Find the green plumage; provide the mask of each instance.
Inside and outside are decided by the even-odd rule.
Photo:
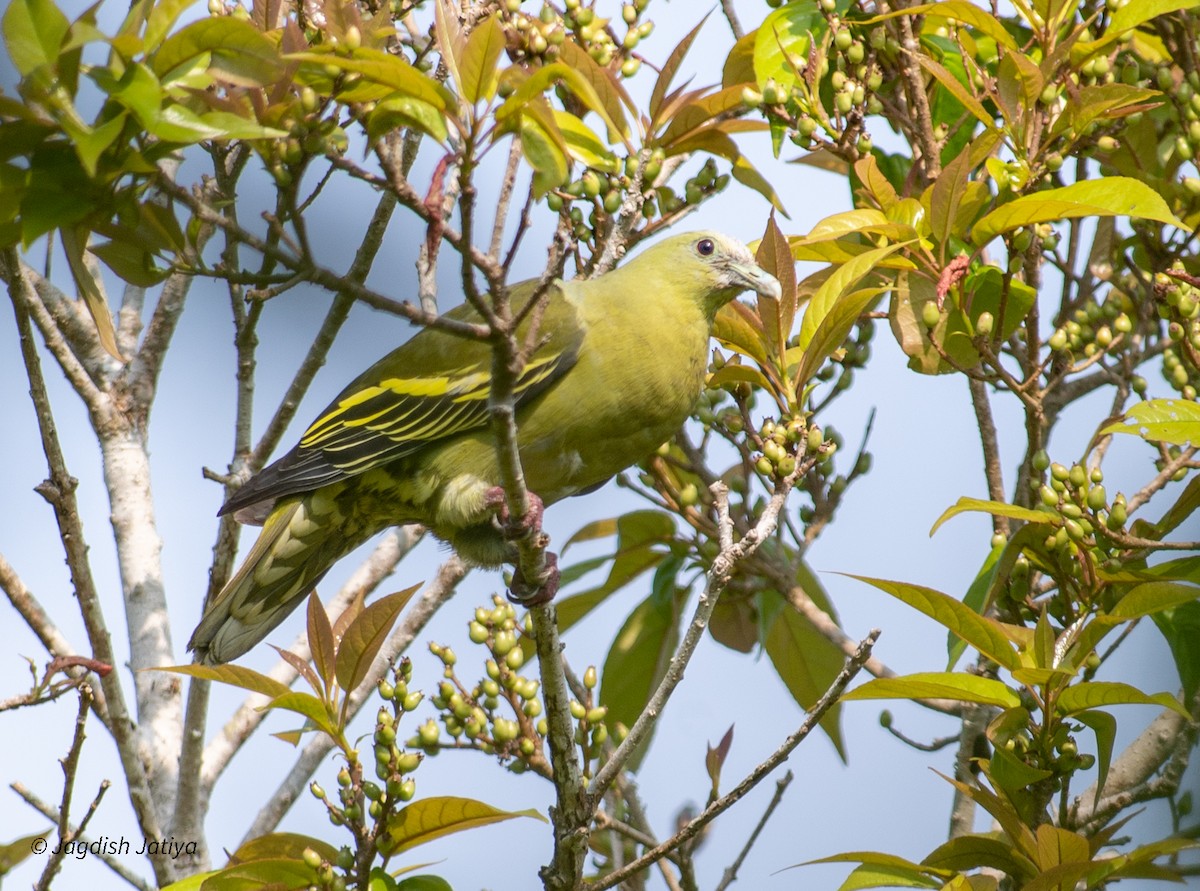
[[[301,602],[335,561],[387,526],[421,522],[473,564],[493,567],[513,558],[486,495],[499,484],[498,463],[487,414],[492,356],[490,345],[426,328],[354,380],[306,431],[299,444],[237,491],[221,510],[247,522],[264,522],[264,529],[244,563],[206,611],[189,644],[201,662],[218,663],[237,658],[261,640]],[[517,384],[518,441],[527,484],[547,504],[599,485],[667,440],[687,418],[703,386],[712,321],[718,308],[746,289],[778,297],[779,282],[758,267],[744,245],[715,233],[690,233],[663,241],[616,270],[592,280],[555,284],[539,329],[540,341]],[[533,281],[512,287],[514,306],[533,293]],[[452,312],[458,318],[476,318],[467,307]]]

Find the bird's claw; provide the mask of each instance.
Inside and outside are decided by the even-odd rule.
[[[524,577],[519,565],[515,566],[513,576],[507,596],[510,602],[527,608],[542,605],[551,601],[557,593],[560,580],[557,554],[547,551],[544,555],[544,568],[543,579],[540,584],[530,584]]]
[[[527,509],[524,516],[517,522],[513,522],[508,506],[506,493],[502,487],[497,486],[489,490],[485,497],[485,503],[495,511],[497,520],[507,540],[515,540],[529,535],[538,536],[542,533],[542,521],[544,514],[544,505],[542,499],[533,492],[527,492]]]
[[[514,522],[508,508],[506,493],[501,487],[495,487],[486,494],[487,504],[495,510],[497,520],[506,539],[513,542],[530,536],[537,546],[544,548],[550,541],[542,530],[542,521],[544,514],[544,504],[541,498],[533,492],[527,492],[527,510],[519,521]],[[526,580],[518,562],[514,567],[514,572],[508,595],[510,601],[521,606],[530,607],[546,603],[553,599],[558,590],[560,577],[557,555],[547,550],[544,554],[544,567],[540,583]]]

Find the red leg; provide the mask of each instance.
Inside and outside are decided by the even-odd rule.
[[[550,602],[557,594],[560,578],[557,554],[547,551],[544,556],[547,575],[545,581],[539,586],[532,586],[524,578],[519,566],[515,567],[512,582],[507,596],[510,601],[522,606],[529,607],[540,605]]]
[[[520,523],[512,523],[504,490],[499,486],[488,491],[486,498],[488,505],[494,508],[506,536],[510,540],[527,536],[541,536],[544,505],[540,497],[528,491],[528,510]],[[546,576],[541,585],[533,585],[525,579],[519,566],[515,566],[513,578],[508,595],[509,601],[528,607],[548,603],[557,593],[560,576],[557,563],[557,555],[547,550],[544,555]]]

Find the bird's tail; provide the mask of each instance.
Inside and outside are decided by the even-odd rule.
[[[263,529],[243,563],[206,610],[188,645],[198,662],[210,664],[226,663],[249,651],[288,616],[321,579],[336,560],[363,542],[373,530],[349,530],[332,502],[320,492],[279,501],[266,520]]]

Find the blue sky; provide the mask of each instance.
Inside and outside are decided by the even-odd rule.
[[[919,377],[909,371],[885,324],[879,327],[870,365],[824,419],[841,429],[851,453],[874,409],[873,472],[850,488],[843,509],[809,554],[852,637],[883,628],[876,655],[898,672],[941,669],[945,663],[945,632],[877,591],[835,573],[846,572],[912,581],[961,596],[985,554],[991,526],[978,515],[957,518],[929,538],[932,521],[961,495],[984,497],[982,459],[964,379]],[[788,762],[797,778],[741,873],[744,888],[832,887],[847,868],[836,866],[775,874],[790,864],[847,850],[880,849],[917,860],[946,838],[951,788],[928,768],[952,772],[953,748],[928,756],[901,745],[878,726],[878,703],[853,703],[842,709],[850,762],[844,766],[825,737],[812,736]],[[166,365],[151,425],[152,464],[174,641],[179,653],[199,616],[221,492],[200,470],[226,466],[232,442],[233,353],[227,299],[219,286],[197,281]],[[680,805],[703,802],[707,789],[703,751],[733,723],[736,738],[724,771],[728,787],[765,757],[804,717],[765,661],[734,653],[706,639],[660,723],[656,745],[639,772],[640,790],[658,832],[665,837]],[[49,508],[32,489],[46,473],[9,309],[0,315],[0,401],[7,417],[0,548],[77,647],[85,644]],[[410,862],[429,862],[457,888],[531,888],[551,845],[546,827],[524,819],[435,842],[414,852]],[[70,467],[76,477],[96,577],[106,600],[118,652],[127,652],[99,455],[79,403],[48,359],[46,367]],[[0,781],[24,783],[45,799],[57,802],[75,705],[70,700],[0,716]],[[291,747],[260,732],[218,786],[208,821],[210,849],[235,848],[260,801],[291,766]],[[547,807],[553,790],[539,778],[510,776],[481,754],[449,753],[427,761],[417,774],[418,795],[461,794],[513,809]],[[302,287],[273,303],[265,315],[257,416],[260,429],[325,311],[330,295]],[[412,334],[409,323],[358,306],[299,412],[285,444],[362,368]],[[775,184],[792,216],[779,222],[786,233],[805,233],[820,218],[851,206],[844,180],[809,167],[771,159],[765,135],[741,141]],[[348,186],[326,203],[312,238],[332,268],[343,266],[360,238],[372,201],[366,190]],[[711,886],[736,855],[772,794],[774,776],[717,822],[698,858],[703,883]],[[645,593],[645,582],[614,597],[565,639],[575,669],[601,663],[618,626]],[[464,630],[474,608],[502,586],[497,572],[471,574],[422,637],[455,646],[462,666],[473,655]],[[769,210],[762,198],[734,186],[685,222],[682,228],[717,228],[748,241],[761,234]],[[1130,640],[1107,675],[1153,690],[1175,688],[1174,670],[1156,632],[1143,627]],[[410,297],[421,228],[399,213],[370,284],[395,297]],[[24,655],[43,662],[41,647],[7,605],[0,605],[0,698],[28,688]],[[545,526],[557,543],[587,522],[639,506],[635,498],[611,485],[595,495],[551,507]],[[113,748],[102,728],[92,725],[84,752],[74,807],[79,814],[102,778],[119,779]],[[1050,447],[1056,461],[1077,458],[1106,406],[1095,399],[1064,418]],[[1151,474],[1151,450],[1129,440],[1118,444],[1106,468],[1110,493]],[[658,29],[644,48],[660,59],[694,21],[691,3],[653,4]],[[92,823],[91,834],[139,839],[122,785],[116,781]],[[732,43],[720,13],[711,16],[689,58],[699,84],[715,78],[709,67]],[[5,788],[0,790],[0,843],[50,826]],[[900,703],[891,706],[900,730],[922,740],[954,732],[952,721]],[[405,560],[387,591],[430,577],[445,551],[428,541]],[[303,797],[280,827],[341,842],[316,803]],[[65,863],[60,887],[124,887],[107,869],[91,861]],[[418,645],[414,686],[432,690],[440,676],[440,664]],[[527,237],[516,277],[538,272],[545,238]],[[242,699],[235,692],[214,688],[209,733]],[[1155,716],[1153,708],[1120,711],[1120,739],[1128,739]],[[34,882],[44,861],[34,856],[9,877],[10,888]],[[321,588],[328,596],[357,564],[352,556],[338,565]],[[299,612],[268,638],[286,646],[303,625]],[[1010,399],[994,404],[1000,426],[1020,424]],[[1020,456],[1018,439],[1002,442],[1009,477]],[[738,3],[743,23],[752,26],[766,6]],[[1147,832],[1164,831],[1159,808],[1139,820]],[[267,668],[270,651],[261,646],[242,663]],[[331,787],[337,766],[330,760],[317,777]],[[273,716],[265,730],[287,730],[292,722]],[[243,194],[251,204],[262,196],[261,181]],[[436,158],[427,151],[419,163],[426,171]],[[406,729],[414,732],[426,709]]]

